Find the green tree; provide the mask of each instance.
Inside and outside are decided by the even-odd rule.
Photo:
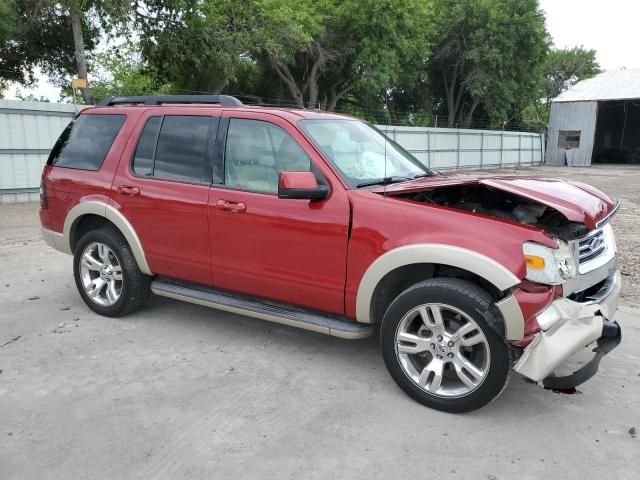
[[[97,53],[92,56],[91,66],[93,71],[92,80],[92,96],[98,101],[110,96],[170,94],[174,90],[170,84],[159,82],[155,77],[151,75],[142,59],[137,44],[128,44],[103,53]],[[70,89],[65,92],[68,97],[71,93]]]
[[[428,8],[423,0],[345,0],[318,2],[314,4],[316,12],[307,12],[313,21],[308,21],[307,26],[297,37],[300,41],[286,44],[297,48],[281,48],[280,52],[266,45],[263,50],[267,61],[288,89],[289,93],[300,106],[316,107],[319,103],[328,110],[334,110],[338,102],[347,94],[357,89],[376,91],[387,88],[399,75],[403,64],[413,57],[419,46],[423,45],[424,32],[429,28]],[[290,2],[290,11],[305,12],[294,2]],[[284,12],[276,10],[279,17]],[[285,12],[286,17],[290,17],[290,12]]]
[[[21,100],[24,101],[39,102],[46,103],[50,103],[49,99],[43,96],[37,96],[33,94],[26,94],[21,91],[18,89],[16,93],[16,97]]]
[[[537,90],[542,65],[548,46],[548,39],[543,13],[539,10],[537,0],[462,0],[455,2],[444,0],[434,0],[434,10],[437,28],[433,52],[429,62],[428,74],[432,92],[436,98],[434,103],[440,106],[441,113],[446,113],[449,126],[467,126],[476,117],[486,114],[494,125],[502,123],[514,111],[525,105]]]
[[[545,59],[542,73],[543,79],[535,97],[522,111],[522,121],[525,127],[537,130],[544,130],[548,123],[551,101],[563,92],[579,81],[593,77],[599,73],[600,69],[596,59],[596,51],[585,49],[581,47],[576,47],[569,49],[551,49]]]
[[[77,54],[94,49],[99,30],[87,20],[85,13],[89,5],[81,5],[84,9],[80,17],[74,17],[73,21],[67,4],[42,0],[0,0],[0,82],[14,82],[26,86],[34,83],[34,68],[38,67],[57,84],[66,84],[67,78],[78,70]],[[80,52],[76,47],[79,43],[74,41],[74,31],[77,37],[81,33],[83,47]]]
[[[140,43],[144,57],[154,75],[164,82],[170,82],[180,89],[191,91],[220,91],[237,80],[236,74],[238,70],[246,70],[255,64],[248,55],[258,23],[254,15],[255,9],[254,2],[243,0],[206,0],[202,2],[159,2],[148,5],[144,15],[135,15],[133,21],[140,34]],[[168,9],[166,3],[172,3],[172,7]]]
[[[319,104],[332,111],[344,96],[357,89],[379,90],[390,83],[400,73],[402,62],[413,54],[426,28],[428,17],[425,2],[418,0],[320,0],[313,2],[301,0],[204,0],[200,2],[170,2],[177,8],[147,8],[148,16],[135,20],[140,31],[143,52],[155,74],[179,88],[192,91],[227,91],[257,97],[286,97],[299,106],[315,107]]]
[[[18,28],[17,23],[17,15],[14,0],[0,0],[0,48],[5,45],[13,36]],[[2,94],[6,86],[6,78],[8,75],[2,70],[0,70],[0,98],[2,98]],[[4,62],[0,56],[0,69],[2,69]]]
[[[543,69],[544,79],[542,88],[544,97],[548,105],[552,99],[556,97],[569,88],[578,81],[590,78],[600,73],[599,65],[596,60],[596,51],[579,47],[575,47],[570,49],[552,49],[546,56]]]
[[[195,1],[185,0],[169,2],[154,2],[146,6],[145,15],[136,15],[133,21],[139,32],[143,54],[154,74],[182,89],[190,91],[231,91],[248,87],[250,96],[257,93],[258,83],[269,84],[255,77],[267,75],[261,63],[266,52],[272,52],[280,58],[286,58],[293,52],[297,51],[313,39],[309,31],[317,31],[315,14],[319,11],[315,3],[291,0],[281,2],[274,0],[211,0]],[[301,8],[290,8],[293,3],[298,3]]]
[[[15,2],[14,0],[0,0],[0,45],[4,45],[8,40],[12,38],[18,27],[17,24],[17,14]]]

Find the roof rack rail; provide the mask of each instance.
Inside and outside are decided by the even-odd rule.
[[[133,96],[111,97],[106,98],[97,104],[99,106],[112,106],[122,104],[138,104],[151,105],[174,104],[218,104],[225,107],[234,106],[243,106],[243,103],[235,97],[226,95],[162,95],[158,96]]]
[[[282,104],[266,103],[256,103],[246,104],[247,106],[258,107],[283,108],[294,110],[309,110],[305,107],[292,102],[287,102]]]

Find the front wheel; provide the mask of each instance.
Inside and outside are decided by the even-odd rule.
[[[448,412],[466,412],[480,408],[495,399],[506,386],[512,371],[512,352],[501,337],[491,326],[499,325],[500,320],[490,295],[475,284],[460,279],[436,278],[418,283],[401,293],[391,304],[382,321],[380,338],[382,354],[388,371],[399,386],[418,402],[435,409]]]

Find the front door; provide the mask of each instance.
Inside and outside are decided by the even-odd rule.
[[[309,143],[291,124],[276,116],[264,114],[258,117],[240,112],[224,111],[219,140],[222,175],[219,184],[213,184],[209,194],[209,216],[211,236],[211,266],[214,285],[221,288],[339,314],[344,313],[344,295],[349,215],[349,201],[343,188]],[[278,199],[277,192],[279,173],[283,171],[310,171],[331,189],[328,199],[320,201]]]
[[[142,117],[125,151],[113,183],[113,200],[119,210],[129,221],[140,239],[148,263],[153,274],[211,285],[208,220],[207,215],[208,194],[212,178],[213,146],[219,121],[219,112],[204,113],[200,115],[182,114],[175,108],[165,111],[155,109]]]

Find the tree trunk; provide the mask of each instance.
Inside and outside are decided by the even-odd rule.
[[[87,80],[87,67],[86,63],[84,41],[82,29],[82,13],[79,6],[75,1],[70,4],[70,14],[75,50],[75,54],[78,72],[78,79],[82,79]],[[81,89],[82,96],[86,104],[93,104],[93,100],[88,82],[86,88]]]
[[[268,60],[293,97],[296,103],[300,108],[304,108],[304,100],[302,92],[286,64],[283,63],[276,58],[268,51]]]
[[[443,83],[447,100],[447,123],[448,127],[454,127],[464,90],[463,85],[458,85],[458,75],[459,65],[457,62],[453,68],[450,79],[448,79],[445,70],[442,71]],[[458,90],[456,95],[456,86]]]
[[[214,90],[215,93],[218,94],[222,93],[222,90],[226,87],[229,80],[230,79],[226,76],[218,82]]]
[[[319,92],[318,83],[319,78],[325,66],[327,59],[326,55],[320,44],[315,41],[309,52],[313,60],[313,64],[310,70],[309,78],[305,87],[308,88],[309,96],[307,107],[313,109],[317,107],[317,105]]]
[[[318,62],[314,62],[309,79],[307,85],[309,93],[308,108],[312,109],[316,108],[316,104],[318,97],[318,74],[319,64]]]
[[[471,124],[473,117],[473,115],[480,102],[480,100],[479,99],[474,97],[473,100],[472,104],[469,109],[463,122],[465,127],[468,128]]]
[[[331,112],[335,111],[336,106],[338,101],[345,95],[353,89],[354,85],[352,82],[347,82],[340,90],[336,91],[337,84],[332,85],[330,89],[330,96],[329,101],[326,108],[327,111]]]
[[[453,90],[449,88],[449,83],[445,72],[443,69],[442,74],[443,84],[445,92],[447,107],[447,126],[452,128],[455,116],[453,112],[455,100],[454,99],[455,94]]]

